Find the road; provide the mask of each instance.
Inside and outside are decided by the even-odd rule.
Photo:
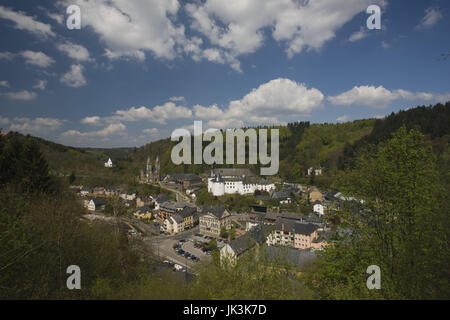
[[[165,189],[172,192],[176,194],[177,200],[178,201],[180,201],[180,199],[185,202],[191,203],[192,201],[192,199],[182,192],[176,189],[168,187],[167,185],[161,182],[159,184],[161,188]]]

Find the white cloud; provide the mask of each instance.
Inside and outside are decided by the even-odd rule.
[[[83,70],[84,70],[83,66],[79,64],[73,64],[75,65],[71,65],[71,69],[61,77],[60,81],[64,84],[68,86],[77,88],[85,85],[87,82],[83,74]]]
[[[336,120],[339,122],[346,122],[350,120],[350,117],[346,115],[345,115],[338,117]]]
[[[11,9],[7,8],[3,6],[0,6],[0,18],[8,20],[14,22],[14,28],[21,30],[27,31],[37,36],[42,38],[55,37],[55,33],[52,30],[50,25],[40,22],[20,11],[15,11]]]
[[[417,101],[423,101],[431,103],[440,102],[445,102],[450,99],[450,94],[439,94],[420,92],[411,92],[406,90],[400,89],[392,91],[387,89],[382,86],[374,87],[376,86],[356,86],[350,90],[335,96],[328,97],[328,101],[334,105],[345,105],[343,106],[357,105],[375,108],[384,108],[391,104],[394,101],[399,99]]]
[[[47,80],[42,80],[40,79],[39,81],[38,79],[33,87],[35,89],[45,90],[47,84]]]
[[[44,134],[59,129],[63,124],[66,120],[62,120],[53,118],[47,118],[39,117],[34,119],[26,118],[15,118],[9,128],[10,131],[18,131],[23,133],[36,134]]]
[[[425,29],[430,28],[443,18],[443,16],[439,9],[430,7],[431,8],[426,9],[425,14],[420,23],[416,28],[419,29]]]
[[[91,60],[89,52],[84,46],[72,43],[68,41],[62,44],[57,45],[58,50],[62,51],[63,52],[69,57],[77,61],[89,61]]]
[[[146,134],[154,135],[158,135],[159,134],[159,130],[156,128],[151,128],[149,129],[144,129],[142,132]]]
[[[269,0],[265,1],[255,0],[231,0],[227,1],[215,0],[208,0],[195,4],[186,4],[186,10],[194,20],[191,27],[206,36],[212,44],[235,58],[243,54],[253,53],[263,45],[264,41],[263,28],[270,28],[271,34],[274,39],[285,44],[287,53],[290,57],[307,49],[319,50],[325,43],[335,37],[335,32],[359,13],[364,11],[369,4],[383,3],[385,1],[355,0],[345,0],[335,1],[321,0],[311,1]],[[219,60],[217,53],[214,57]]]
[[[39,52],[27,50],[25,51],[20,52],[20,55],[24,58],[26,63],[28,64],[35,65],[44,68],[50,67],[49,66],[54,63],[54,59],[48,56],[44,53],[39,51]]]
[[[78,0],[64,0],[59,2],[62,7],[72,4],[80,5],[83,14],[82,27],[89,27],[98,34],[107,47],[106,54],[111,59],[126,57],[136,58],[141,61],[145,59],[145,50],[153,53],[156,57],[172,59],[176,56],[175,45],[185,41],[183,25],[177,26],[172,22],[180,7],[178,0],[154,0],[140,1],[118,0],[100,0],[96,1]]]
[[[94,125],[100,125],[101,123],[101,118],[98,116],[94,116],[90,117],[86,117],[81,120],[81,123],[85,124]]]
[[[67,131],[62,134],[63,137],[107,137],[112,135],[121,134],[125,134],[126,126],[119,122],[117,123],[109,124],[108,126],[100,130],[94,131],[85,132],[81,132],[77,130],[71,130]]]
[[[178,97],[174,96],[175,97],[170,97],[170,99],[168,100],[175,102],[185,101],[185,98],[182,96]]]
[[[10,86],[9,82],[7,81],[0,81],[0,87],[4,87],[9,88]]]
[[[150,109],[144,106],[138,108],[134,107],[124,110],[119,110],[115,111],[115,119],[122,121],[133,121],[146,120],[162,124],[166,124],[168,120],[175,119],[192,118],[192,110],[182,106],[178,106],[172,102],[168,102],[163,105],[154,107]]]
[[[47,12],[48,17],[49,17],[54,20],[59,24],[63,24],[64,22],[64,15],[56,13]]]
[[[348,41],[353,42],[355,42],[363,39],[367,37],[368,35],[367,28],[365,27],[361,27],[359,31],[355,32],[349,37]]]
[[[305,50],[320,50],[324,44],[334,38],[336,31],[358,14],[365,11],[369,4],[384,4],[385,0],[317,0],[313,1],[303,0],[216,0],[196,1],[185,4],[178,0],[152,0],[140,1],[118,0],[59,0],[61,9],[70,4],[80,5],[83,13],[82,26],[90,28],[97,34],[105,45],[105,55],[111,59],[123,58],[144,61],[149,53],[158,58],[173,59],[183,54],[190,56],[195,61],[205,60],[221,64],[227,64],[236,71],[242,72],[238,57],[254,52],[263,46],[267,34],[284,46],[289,58]],[[179,16],[182,6],[193,22],[185,26]],[[200,33],[202,38],[198,36],[187,37],[186,28]]]
[[[10,122],[9,118],[0,116],[0,125],[8,125]]]
[[[381,46],[383,47],[381,48],[387,49],[392,47],[393,46],[386,41],[382,41]]]
[[[208,123],[211,127],[224,128],[228,126],[242,126],[245,121],[246,124],[277,123],[282,123],[295,117],[299,117],[307,115],[315,109],[321,107],[324,97],[320,91],[314,88],[308,89],[305,84],[296,82],[289,79],[278,78],[270,81],[261,85],[249,93],[239,100],[231,101],[226,109],[221,109],[216,105],[206,107],[198,105],[194,106],[195,117],[200,119],[211,120]]]
[[[14,92],[10,92],[2,94],[2,95],[6,95],[9,99],[14,100],[20,100],[27,101],[35,99],[37,96],[38,95],[34,92],[32,92],[25,90],[21,90],[23,91]]]
[[[0,52],[0,59],[11,60],[12,60],[14,56],[15,55],[10,52]]]

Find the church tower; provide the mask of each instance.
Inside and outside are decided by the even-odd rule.
[[[155,182],[159,182],[160,180],[160,163],[159,158],[157,155],[155,162],[155,175],[154,180]]]
[[[152,164],[149,156],[147,159],[146,170],[147,183],[148,182],[150,182],[152,177]]]

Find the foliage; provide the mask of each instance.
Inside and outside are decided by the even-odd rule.
[[[447,268],[450,261],[449,247],[448,208],[442,205],[445,193],[438,181],[435,159],[430,147],[424,146],[424,137],[418,130],[408,130],[402,126],[386,144],[379,147],[376,153],[363,155],[357,161],[355,170],[348,172],[340,180],[341,189],[365,202],[356,202],[341,214],[342,223],[341,227],[350,230],[350,235],[340,238],[322,253],[316,264],[317,268],[305,275],[305,280],[318,294],[320,298],[331,299],[375,298],[396,299],[448,299],[450,295],[450,285]],[[367,275],[365,271],[369,265],[377,265],[381,268],[382,290],[368,290],[365,286]]]

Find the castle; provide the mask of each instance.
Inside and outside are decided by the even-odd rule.
[[[160,163],[159,158],[157,155],[155,162],[155,167],[153,171],[152,164],[152,163],[149,156],[147,159],[146,167],[141,169],[139,179],[140,183],[153,184],[159,183],[160,181]]]

